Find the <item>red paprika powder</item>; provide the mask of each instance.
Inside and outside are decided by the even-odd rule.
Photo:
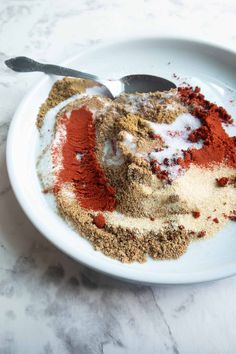
[[[69,119],[64,115],[61,120],[65,122],[66,130],[66,140],[62,148],[63,166],[59,173],[55,187],[55,191],[59,189],[61,185],[67,182],[72,183],[74,187],[74,191],[82,207],[96,211],[101,210],[113,211],[115,207],[115,190],[109,183],[104,171],[101,167],[98,161],[95,153],[96,141],[96,133],[92,114],[85,106],[79,109],[73,110]],[[77,158],[77,153],[81,154],[81,159]],[[58,151],[53,151],[55,155]]]
[[[232,124],[233,121],[231,116],[227,113],[225,109],[207,101],[201,93],[199,88],[195,88],[195,90],[191,87],[180,87],[178,90],[181,101],[191,109],[191,113],[202,121],[202,126],[194,131],[189,136],[189,141],[196,142],[202,139],[203,141],[203,147],[199,149],[194,148],[184,152],[184,159],[178,161],[182,167],[187,167],[192,163],[201,166],[206,167],[211,164],[216,163],[223,163],[229,167],[236,167],[236,155],[235,150],[236,144],[235,137],[229,137],[221,123]]]

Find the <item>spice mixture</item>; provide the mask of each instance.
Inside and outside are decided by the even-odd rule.
[[[206,100],[198,87],[194,89],[188,86],[169,91],[143,94],[123,94],[114,100],[101,96],[88,94],[85,90],[93,84],[84,80],[66,78],[55,83],[46,101],[39,111],[37,123],[41,137],[41,151],[37,165],[38,173],[45,193],[52,193],[55,197],[58,209],[62,216],[93,244],[94,248],[109,256],[124,262],[145,261],[148,255],[156,259],[175,259],[183,254],[192,240],[206,237],[215,233],[230,220],[235,222],[236,216],[236,150],[235,126],[232,118],[224,109]]]

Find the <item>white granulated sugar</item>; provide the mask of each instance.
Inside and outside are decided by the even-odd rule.
[[[176,102],[172,102],[172,103],[166,105],[166,110],[172,111],[176,110],[179,106]]]
[[[150,126],[153,130],[155,134],[160,135],[163,140],[166,147],[161,151],[155,151],[151,152],[149,156],[150,160],[155,160],[159,163],[162,170],[166,170],[172,179],[175,179],[181,172],[180,168],[174,164],[170,162],[179,157],[183,157],[183,151],[194,148],[199,149],[203,146],[202,141],[195,143],[188,140],[189,134],[201,126],[200,120],[189,113],[185,113],[178,116],[176,120],[171,124],[164,124],[149,122]],[[170,160],[169,166],[163,165],[163,162],[166,158]]]
[[[91,90],[87,89],[86,92],[81,94],[79,93],[61,102],[56,106],[48,111],[45,116],[43,125],[40,131],[40,136],[39,157],[37,165],[39,175],[43,184],[44,188],[49,188],[53,186],[56,174],[59,172],[62,167],[62,155],[61,151],[62,147],[62,142],[66,140],[66,129],[65,124],[60,124],[57,128],[56,134],[54,132],[54,128],[56,120],[57,114],[67,105],[73,102],[78,99],[88,96],[92,95]],[[56,161],[52,161],[52,153],[55,148],[57,149]],[[69,120],[71,114],[68,110],[65,115]],[[96,113],[96,109],[90,109],[91,113]],[[76,158],[81,159],[82,155],[80,157],[79,153]],[[103,101],[103,98],[98,97],[99,100]]]
[[[125,109],[130,113],[137,113],[139,110],[141,106],[143,106],[151,108],[153,107],[149,100],[148,100],[150,95],[148,94],[143,94],[143,96],[132,95],[132,94],[126,97]],[[157,98],[156,102],[160,104],[161,100]]]
[[[37,165],[38,174],[42,183],[44,190],[53,188],[55,181],[55,176],[52,169],[52,160],[51,149],[49,145],[44,151],[42,155],[40,156],[38,160]]]
[[[42,184],[45,189],[49,189],[52,188],[55,182],[55,175],[59,170],[61,166],[62,160],[61,162],[62,157],[58,153],[57,160],[58,164],[54,164],[52,160],[52,154],[53,148],[60,146],[62,139],[66,139],[66,131],[64,126],[59,128],[56,134],[54,134],[54,127],[57,115],[62,108],[73,101],[82,96],[78,94],[60,103],[56,106],[48,111],[45,116],[43,125],[40,131],[40,137],[39,156],[37,166],[38,173],[40,177]]]
[[[45,116],[43,125],[40,131],[41,138],[41,145],[45,145],[42,148],[42,150],[49,144],[52,142],[53,137],[52,135],[56,118],[56,117],[60,110],[70,103],[84,96],[86,96],[86,94],[76,94],[65,100],[61,102],[56,106],[48,111]]]
[[[56,173],[60,171],[62,167],[62,161],[63,159],[62,154],[62,150],[63,144],[66,140],[67,133],[66,132],[66,128],[65,124],[60,124],[57,130],[55,135],[54,140],[51,146],[51,152],[53,155],[53,151],[57,150],[57,152],[56,156],[54,156],[55,161],[52,162],[54,162],[52,167],[54,172]]]
[[[165,98],[170,98],[176,96],[176,92],[174,91],[170,91],[165,93]]]
[[[96,95],[101,95],[101,99],[104,95],[106,96],[107,91],[104,86],[93,86],[95,87],[90,87],[86,89],[86,95]],[[100,97],[98,96],[98,100]]]
[[[117,147],[116,146],[116,151],[114,151],[112,144],[110,140],[106,140],[104,144],[103,153],[103,160],[108,166],[115,165],[120,165],[125,162],[124,161],[122,154],[119,148]]]
[[[226,133],[231,137],[236,136],[236,125],[235,123],[233,124],[222,124],[223,127]]]
[[[56,176],[62,167],[62,152],[61,152],[63,144],[62,143],[66,138],[66,130],[64,124],[58,128],[53,141],[51,145],[47,145],[39,158],[37,166],[39,175],[42,181],[44,188],[52,188],[55,182]],[[56,147],[58,153],[53,157],[56,159],[54,162],[52,157]]]
[[[228,124],[222,123],[222,125],[226,133],[231,137],[236,136],[236,107],[234,107],[230,113],[231,113],[231,115],[233,122],[232,124]]]
[[[131,152],[135,153],[137,149],[137,147],[136,143],[133,142],[134,138],[132,135],[132,134],[126,132],[124,135],[123,143],[124,143]]]
[[[112,145],[110,140],[106,140],[104,144],[103,152],[105,160],[106,159],[113,153],[113,150]]]
[[[73,191],[73,187],[69,184],[64,184],[61,190],[62,196],[67,199],[70,199],[72,202],[72,200],[76,200],[76,196],[74,192]]]
[[[80,161],[84,155],[85,154],[79,153],[76,154],[76,159]]]
[[[61,144],[66,138],[66,130],[64,125],[60,126],[55,135],[53,131],[56,117],[56,116],[61,108],[55,107],[48,112],[45,117],[45,121],[40,133],[41,137],[40,142],[40,153],[37,165],[38,173],[45,189],[49,189],[53,187],[55,180],[56,175],[62,167],[62,155],[59,150],[56,157],[57,161],[53,161],[52,157],[52,153],[55,148],[61,149]]]

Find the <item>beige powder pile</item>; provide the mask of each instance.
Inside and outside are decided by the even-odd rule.
[[[228,185],[224,187],[218,187],[216,180],[224,176],[230,177],[234,169],[223,166],[212,166],[212,168],[204,169],[204,174],[201,168],[193,165],[185,174],[184,176],[176,180],[174,188],[176,189],[176,193],[180,195],[182,200],[186,203],[190,211],[199,211],[200,215],[199,218],[194,218],[192,214],[182,215],[179,218],[179,223],[183,224],[188,229],[197,232],[204,230],[206,231],[208,236],[213,235],[228,222],[228,217],[231,211],[236,208],[236,188],[232,185]]]
[[[189,244],[191,237],[184,228],[180,227],[174,223],[168,222],[168,224],[162,223],[163,227],[149,230],[142,235],[139,228],[122,227],[124,225],[113,225],[108,222],[103,229],[98,228],[93,222],[94,212],[89,212],[79,206],[75,196],[72,198],[73,188],[68,187],[60,191],[57,195],[57,202],[60,212],[66,220],[70,223],[93,244],[94,248],[101,251],[108,256],[127,263],[136,261],[139,262],[144,262],[148,254],[155,259],[174,259],[180,257],[186,250]],[[67,194],[69,189],[72,194]],[[140,226],[143,224],[141,220]]]

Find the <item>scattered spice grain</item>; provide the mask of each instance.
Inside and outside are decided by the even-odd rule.
[[[104,228],[105,224],[106,224],[106,220],[103,214],[96,214],[98,215],[94,216],[93,221],[96,226],[101,229]]]
[[[199,218],[200,216],[200,212],[198,211],[192,211],[192,214],[194,218]]]
[[[227,177],[222,177],[217,179],[216,178],[217,185],[221,187],[222,187],[226,186],[229,180],[229,178]]]

